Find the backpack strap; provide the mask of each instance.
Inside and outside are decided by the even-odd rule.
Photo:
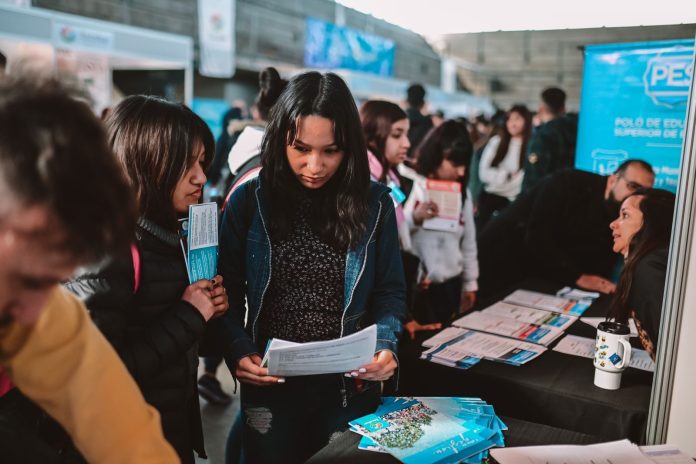
[[[132,243],[130,246],[134,272],[134,283],[133,294],[136,294],[138,291],[140,283],[140,275],[141,267],[140,254],[136,244]]]

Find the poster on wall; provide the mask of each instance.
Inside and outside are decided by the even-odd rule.
[[[394,42],[384,38],[364,33],[360,31],[313,18],[307,18],[306,23],[306,29],[304,63],[307,68],[334,69],[346,69],[364,72],[388,77],[393,75],[395,48]]]
[[[104,55],[80,52],[74,50],[56,49],[56,66],[59,72],[76,79],[81,88],[85,89],[90,96],[92,109],[99,116],[103,110],[111,105],[112,93],[112,75],[108,57]]]
[[[627,159],[641,159],[651,163],[656,173],[655,187],[676,191],[685,129],[686,110],[694,63],[694,40],[679,40],[636,43],[589,45],[585,48],[585,61],[580,109],[576,163],[577,168],[606,175],[612,173],[620,163]]]
[[[201,75],[218,78],[230,78],[234,76],[235,70],[235,12],[236,4],[235,0],[198,0],[198,17],[200,50],[199,55],[199,71]]]

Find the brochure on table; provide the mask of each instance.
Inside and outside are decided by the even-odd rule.
[[[556,327],[548,326],[542,326],[520,321],[495,314],[476,311],[452,322],[454,326],[490,333],[547,346],[563,334],[563,330]]]
[[[445,341],[442,336],[438,340],[439,344],[422,353],[421,358],[445,364],[450,363],[458,367],[457,362],[467,362],[466,357],[480,358],[518,366],[527,363],[546,351],[545,347],[539,345],[490,334],[455,327],[447,333],[453,338]],[[424,342],[423,346],[432,345],[432,338]]]
[[[346,337],[331,340],[305,343],[295,343],[277,339],[271,340],[264,357],[264,364],[268,367],[269,375],[278,376],[291,376],[323,374],[349,372],[371,362],[375,353],[377,332],[375,324]]]
[[[549,326],[564,330],[571,326],[578,318],[575,316],[513,304],[502,301],[494,304],[482,310],[482,313],[510,318],[522,322],[544,326]]]
[[[494,446],[504,446],[502,431],[508,429],[495,415],[494,409],[478,398],[399,398],[387,397],[376,412],[350,422],[350,429],[366,438],[361,441],[360,448],[388,452],[403,462],[409,464],[432,463],[478,463],[487,457],[486,451]]]
[[[566,335],[553,349],[553,351],[591,359],[594,358],[596,344],[596,340],[588,338],[571,335]],[[641,349],[633,348],[631,351],[631,358],[629,363],[629,367],[651,372],[655,371],[655,363],[646,351]]]
[[[577,316],[581,316],[590,304],[587,302],[578,302],[578,301],[537,292],[525,290],[517,290],[503,300],[508,303],[524,306]]]
[[[189,206],[188,221],[182,221],[181,242],[190,283],[205,279],[211,280],[217,273],[218,249],[218,216],[216,203],[203,203]]]
[[[461,182],[427,179],[426,181],[426,201],[431,201],[437,204],[438,210],[438,215],[431,219],[424,220],[422,226],[424,229],[437,230],[452,232],[456,231],[459,226],[462,212]]]

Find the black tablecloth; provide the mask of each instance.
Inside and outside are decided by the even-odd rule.
[[[498,414],[522,420],[598,437],[605,441],[626,438],[641,444],[644,439],[652,381],[652,373],[630,368],[623,373],[621,388],[615,391],[605,390],[594,385],[594,368],[591,360],[552,351],[551,347],[538,358],[522,366],[512,366],[485,360],[466,371],[436,364],[418,359],[423,349],[419,344],[434,333],[424,333],[419,336],[416,343],[406,341],[400,345],[400,384],[398,394],[402,396],[478,396],[494,406]],[[578,320],[565,333],[594,339],[597,330]],[[609,298],[603,296],[587,310],[584,316],[605,316]],[[554,293],[558,288],[540,281],[530,281],[519,288]]]
[[[508,431],[504,432],[506,446],[530,446],[548,444],[588,444],[600,442],[599,438],[575,432],[560,429],[541,424],[537,424],[506,417],[501,417],[508,427]],[[337,437],[328,445],[321,450],[309,460],[306,464],[359,464],[363,463],[376,464],[394,464],[400,461],[387,454],[360,450],[357,448],[361,437],[353,432],[347,431]]]

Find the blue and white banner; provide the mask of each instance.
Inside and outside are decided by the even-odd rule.
[[[612,173],[621,162],[630,158],[644,160],[652,164],[657,176],[655,186],[676,192],[685,128],[686,110],[694,63],[694,40],[679,40],[637,43],[590,45],[586,47],[576,160],[576,168],[606,174]]]
[[[395,45],[393,41],[380,37],[363,33],[357,30],[340,26],[314,18],[308,18],[306,22],[306,30],[304,64],[309,68],[332,69],[344,69],[353,70],[385,76],[393,76]]]

